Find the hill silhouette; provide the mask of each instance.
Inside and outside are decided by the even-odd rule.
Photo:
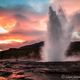
[[[44,44],[43,40],[42,42],[36,43],[29,45],[23,46],[19,48],[11,48],[7,50],[3,51],[0,52],[0,59],[5,59],[16,58],[17,59],[21,57],[25,57],[26,59],[29,58],[29,59],[32,58],[36,59],[40,59],[40,54],[41,48]]]

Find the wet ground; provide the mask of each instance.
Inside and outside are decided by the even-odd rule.
[[[27,61],[1,61],[0,64],[0,80],[80,80],[80,62],[43,62]]]

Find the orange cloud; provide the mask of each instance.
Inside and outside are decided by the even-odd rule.
[[[16,27],[14,27],[13,31],[18,31],[22,30],[23,31],[27,31],[25,33],[28,31],[38,30],[39,31],[46,31],[47,27],[48,16],[47,15],[43,16],[30,15],[28,18],[29,18],[29,20],[25,19],[27,20],[18,20],[17,25],[16,23]]]
[[[48,16],[46,15],[32,14],[28,14],[27,16],[27,11],[19,13],[16,13],[16,11],[10,10],[6,11],[6,10],[4,11],[0,11],[1,12],[0,17],[0,49],[3,50],[8,49],[6,48],[18,47],[23,44],[24,44],[24,41],[26,45],[27,43],[27,41],[35,41],[43,39],[42,37],[45,35],[42,33],[46,31],[47,23],[46,25],[48,18]]]
[[[13,29],[13,26],[14,28],[16,24],[16,20],[12,17],[6,16],[0,16],[0,33],[7,33]]]

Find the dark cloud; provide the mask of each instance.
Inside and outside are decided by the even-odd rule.
[[[26,20],[27,19],[26,16],[20,14],[16,14],[14,15],[17,19],[21,20],[19,19],[23,20]]]
[[[45,34],[47,32],[43,31],[40,31],[34,30],[32,31],[18,31],[10,33],[12,34],[19,34],[27,36],[41,36]]]
[[[17,6],[10,8],[17,13],[25,13],[23,12],[30,13],[35,13],[32,7],[28,5],[24,6],[25,5],[17,5]],[[26,13],[26,15],[27,15],[27,14]]]

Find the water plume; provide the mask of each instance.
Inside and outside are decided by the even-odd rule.
[[[52,6],[50,6],[49,9],[49,19],[48,26],[47,30],[48,28],[47,35],[47,39],[45,40],[45,44],[43,48],[42,58],[44,62],[45,60],[46,62],[49,61],[64,61],[66,56],[65,57],[65,52],[71,40],[72,33],[73,31],[73,27],[70,23],[66,18],[61,7],[58,12],[58,9],[56,12]]]

